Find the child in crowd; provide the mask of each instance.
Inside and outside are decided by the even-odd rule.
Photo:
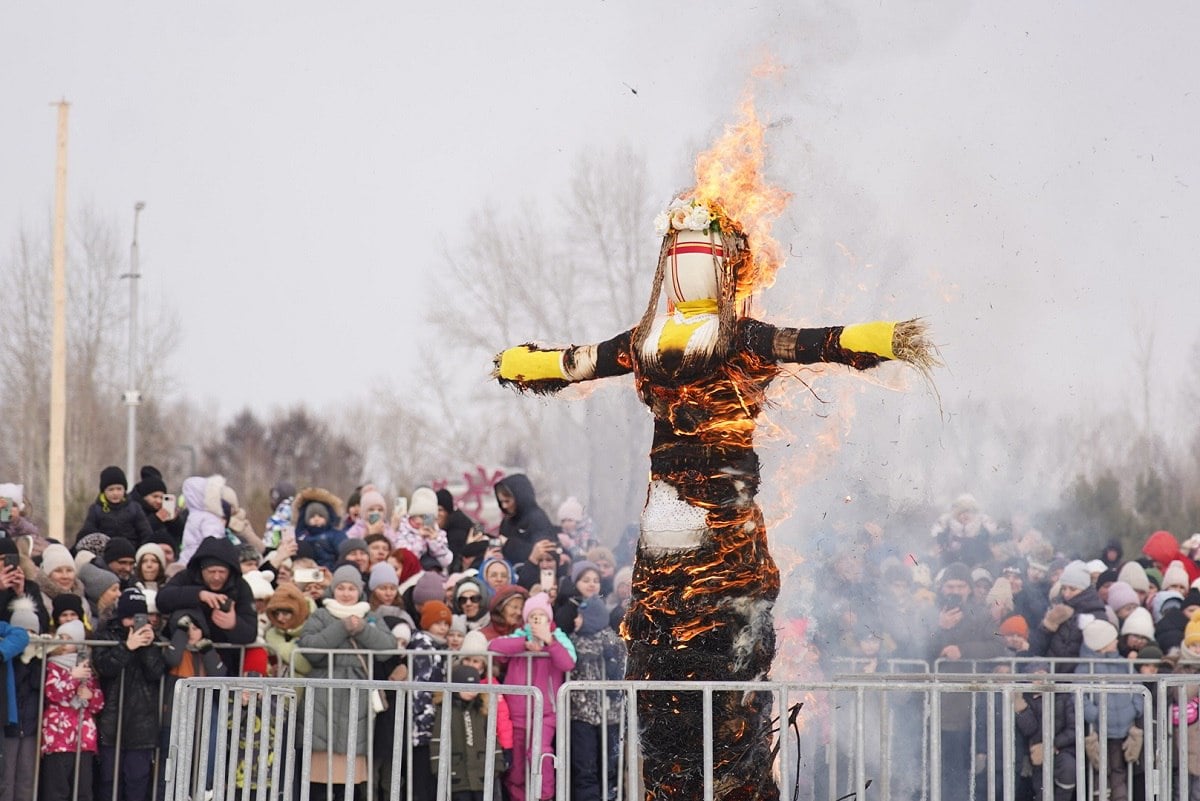
[[[161,546],[150,541],[137,549],[135,556],[134,582],[143,589],[157,590],[160,586],[166,582],[166,559]]]
[[[300,492],[293,504],[293,521],[296,541],[299,547],[298,555],[312,559],[322,567],[331,570],[335,567],[338,559],[338,548],[346,538],[346,534],[339,528],[340,500],[323,489],[308,488]]]
[[[1127,768],[1140,760],[1143,741],[1141,724],[1143,716],[1143,697],[1138,693],[1127,694],[1111,692],[1103,695],[1103,702],[1107,709],[1106,731],[1090,733],[1085,743],[1089,748],[1089,762],[1098,767],[1100,763],[1098,749],[1104,747],[1107,751],[1109,801],[1127,801]],[[1082,659],[1094,661],[1091,666],[1093,673],[1108,675],[1132,675],[1132,664],[1118,653],[1118,630],[1106,620],[1094,620],[1083,629],[1084,646],[1080,654]],[[1084,714],[1086,722],[1093,727],[1099,726],[1100,702],[1094,694],[1089,693],[1084,700]]]
[[[41,798],[45,801],[92,801],[93,765],[98,743],[95,717],[104,707],[103,692],[86,659],[80,658],[85,638],[83,622],[76,620],[60,625],[55,636],[64,643],[49,652],[45,684],[45,705],[42,724],[42,764],[40,774]]]
[[[1053,704],[1053,738],[1051,743],[1044,743],[1042,738],[1043,694],[1039,692],[1017,693],[1013,701],[1016,727],[1028,743],[1034,793],[1033,798],[1042,798],[1044,765],[1049,761],[1053,798],[1057,801],[1072,801],[1075,797],[1076,774],[1075,731],[1075,708],[1070,693],[1052,693],[1047,696]],[[1049,674],[1049,663],[1034,662],[1023,665],[1023,672],[1034,674]]]
[[[278,658],[278,675],[303,677],[309,675],[311,666],[304,654],[297,652],[298,642],[306,622],[315,606],[311,600],[302,594],[296,586],[284,583],[273,593],[266,606],[269,624],[264,634],[264,640]]]
[[[481,631],[470,631],[465,636],[456,662],[475,668],[481,675],[480,683],[498,685],[499,681],[489,670],[489,663],[493,660],[489,659],[488,641]],[[505,696],[500,695],[497,700],[497,741],[505,756],[505,771],[512,763],[513,727]]]
[[[601,691],[574,692],[571,697],[571,762],[572,798],[581,801],[599,801],[617,789],[622,694],[618,691],[606,693],[608,699],[603,699]],[[572,571],[574,591],[563,607],[576,609],[570,639],[577,653],[573,677],[585,681],[619,680],[624,677],[625,650],[609,623],[610,612],[599,595],[601,583],[599,569],[591,562],[584,560],[574,563]],[[602,772],[607,757],[607,773]],[[603,708],[603,700],[607,700],[607,709]]]
[[[507,685],[536,687],[541,691],[543,702],[541,721],[530,718],[532,710],[523,695],[507,695],[514,728],[514,763],[506,775],[505,783],[512,801],[554,798],[554,763],[545,757],[553,752],[556,713],[555,702],[557,691],[565,679],[566,673],[575,667],[576,657],[574,646],[565,634],[553,628],[552,611],[548,594],[538,593],[526,600],[523,609],[524,626],[505,636],[498,637],[489,643],[489,650],[502,656],[509,657],[502,682]],[[541,752],[536,754],[528,753],[529,734],[536,725],[541,727]],[[541,766],[541,787],[526,788],[527,776],[536,759]],[[527,654],[547,654],[549,658],[528,658]]]
[[[453,555],[449,549],[446,532],[436,526],[438,507],[436,493],[428,487],[421,487],[414,491],[410,504],[407,517],[402,518],[393,541],[395,545],[413,552],[419,559],[423,568],[429,570],[444,571],[448,569],[453,559]]]
[[[154,750],[160,739],[159,691],[165,668],[164,658],[149,620],[148,607],[143,593],[138,587],[131,587],[122,593],[117,603],[115,615],[94,638],[118,644],[94,648],[92,662],[108,702],[100,716],[100,774],[97,789],[101,799],[111,799],[119,763],[119,798],[129,801],[148,801],[152,787],[152,766]]]
[[[433,722],[435,713],[432,693],[428,691],[413,692],[412,710],[413,762],[410,773],[413,789],[413,797],[419,801],[432,801],[437,788],[432,773],[430,747],[434,734]],[[407,649],[415,652],[447,650],[447,638],[452,619],[452,615],[448,606],[440,600],[425,600],[420,607],[420,631],[414,633]],[[412,657],[411,681],[434,683],[444,681],[446,676],[445,656],[418,654]]]
[[[467,625],[465,616],[459,615],[452,615],[451,623],[446,636],[448,650],[456,651],[460,650],[467,631]]]
[[[498,745],[489,756],[487,749],[487,703],[484,695],[474,691],[461,691],[453,694],[448,708],[451,714],[449,747],[443,744],[435,750],[431,766],[436,773],[440,756],[450,753],[450,789],[452,801],[484,801],[487,763],[491,759],[495,787],[493,797],[499,796],[498,782],[503,765],[503,754]],[[450,682],[457,684],[480,684],[480,672],[467,664],[458,664],[451,671]],[[434,722],[435,735],[441,736],[443,705],[438,702]]]
[[[0,801],[34,801],[32,792],[37,765],[37,744],[41,721],[42,644],[33,640],[39,635],[41,626],[33,600],[26,598],[18,598],[11,604],[10,631],[5,631],[0,623],[0,646],[3,650],[3,661],[11,666],[14,692],[11,697],[16,703],[16,709],[10,708],[3,747],[3,772],[0,778]],[[20,640],[19,630],[24,632],[26,645],[19,654],[14,651]]]
[[[386,562],[392,550],[392,545],[390,540],[383,534],[370,534],[363,539],[367,544],[370,564],[373,566],[379,563]]]

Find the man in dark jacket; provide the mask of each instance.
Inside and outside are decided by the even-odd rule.
[[[505,477],[494,485],[496,500],[504,516],[500,526],[500,534],[506,538],[503,548],[504,556],[514,568],[526,562],[536,566],[543,552],[553,549],[557,544],[556,530],[544,511],[538,506],[534,488],[525,474],[516,474]]]
[[[76,535],[76,541],[94,532],[99,532],[112,537],[123,537],[133,543],[135,548],[147,541],[151,534],[151,528],[140,505],[132,502],[126,497],[127,485],[125,474],[118,466],[108,466],[100,474],[100,491],[96,501],[89,507],[85,521]]]
[[[165,667],[162,651],[154,642],[155,634],[149,622],[146,598],[138,587],[125,589],[117,603],[115,615],[95,637],[99,640],[113,641],[115,645],[95,647],[91,659],[105,695],[105,705],[99,716],[100,760],[98,798],[111,798],[119,762],[119,798],[144,801],[150,797],[154,748],[160,739],[159,690]]]
[[[157,594],[156,604],[161,615],[170,615],[179,609],[188,609],[205,618],[211,632],[211,638],[215,643],[246,644],[253,643],[257,636],[257,617],[251,587],[242,579],[237,549],[230,541],[220,538],[206,538],[201,542],[185,570],[175,575]],[[228,659],[227,664],[240,664],[240,660]]]

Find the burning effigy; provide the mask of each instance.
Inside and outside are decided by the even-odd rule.
[[[741,120],[696,161],[696,186],[673,200],[654,222],[662,240],[648,305],[635,326],[599,344],[552,347],[526,342],[495,356],[495,376],[502,385],[539,393],[554,393],[573,383],[633,373],[637,392],[654,417],[650,482],[640,524],[631,603],[621,627],[629,652],[627,679],[672,682],[766,680],[776,653],[772,608],[779,591],[779,572],[768,550],[767,529],[756,499],[761,468],[754,447],[755,420],[765,405],[767,388],[786,365],[834,361],[862,371],[890,360],[903,361],[926,373],[938,362],[921,320],[809,328],[778,327],[749,316],[752,296],[771,284],[783,259],[769,230],[790,196],[763,180],[763,129],[748,99]],[[638,694],[643,783],[647,799],[694,799],[704,797],[704,709],[699,692],[658,691]],[[779,791],[773,768],[773,708],[769,692],[717,692],[713,702],[713,783],[716,799],[778,799]]]

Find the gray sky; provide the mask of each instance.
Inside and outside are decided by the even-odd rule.
[[[372,383],[412,361],[427,306],[453,307],[454,297],[431,297],[426,279],[481,206],[529,198],[552,206],[580,150],[628,141],[647,151],[664,201],[688,180],[692,155],[731,119],[750,68],[769,50],[789,71],[761,88],[759,107],[772,128],[771,174],[796,196],[778,237],[795,254],[765,305],[778,318],[819,325],[885,315],[930,317],[950,367],[937,380],[948,413],[969,397],[1012,397],[1035,413],[1122,403],[1131,394],[1133,320],[1154,320],[1163,412],[1174,413],[1175,376],[1197,334],[1198,167],[1197,10],[1192,3],[763,3],[740,10],[726,3],[406,4],[381,2],[8,4],[0,12],[1,230],[10,239],[23,223],[42,222],[52,200],[54,99],[71,101],[71,208],[88,201],[129,229],[134,200],[148,203],[140,225],[146,303],[172,303],[185,325],[178,371],[186,392],[219,401],[222,412],[366,395]],[[314,362],[330,368],[323,386],[312,381]]]

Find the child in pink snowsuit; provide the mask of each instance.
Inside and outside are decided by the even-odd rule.
[[[568,637],[554,627],[551,605],[547,593],[536,593],[525,602],[523,613],[525,626],[508,635],[493,640],[488,644],[491,651],[511,658],[507,660],[502,683],[513,686],[533,686],[540,690],[543,702],[541,720],[530,720],[533,710],[527,695],[506,695],[513,728],[513,763],[504,780],[512,801],[532,801],[555,798],[555,778],[553,760],[544,757],[553,753],[556,693],[576,661],[575,649]],[[526,775],[532,766],[534,758],[540,759],[541,787],[527,794]],[[528,753],[527,737],[531,727],[541,725],[541,753],[536,755]],[[546,654],[546,657],[527,657],[526,654]]]

